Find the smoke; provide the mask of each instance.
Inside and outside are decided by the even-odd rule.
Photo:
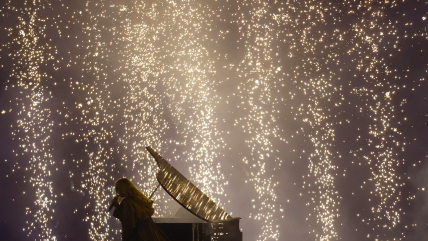
[[[410,209],[408,215],[408,222],[406,224],[407,229],[409,229],[413,232],[409,232],[410,235],[408,240],[416,241],[419,240],[428,240],[428,231],[427,227],[428,223],[428,165],[426,157],[423,163],[422,161],[417,168],[415,164],[409,172],[409,192],[403,196],[408,200],[403,200],[409,205]]]

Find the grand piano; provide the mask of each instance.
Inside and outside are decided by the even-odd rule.
[[[196,241],[242,241],[242,233],[239,228],[239,217],[232,217],[207,196],[156,152],[151,147],[146,148],[154,158],[160,168],[156,176],[159,183],[166,192],[178,203],[180,207],[173,217],[153,217],[154,222],[158,225],[171,240]]]

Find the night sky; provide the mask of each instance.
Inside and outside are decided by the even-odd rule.
[[[121,240],[120,223],[106,211],[112,199],[114,180],[128,176],[148,197],[156,187],[157,165],[144,147],[152,147],[233,217],[241,217],[240,225],[245,241],[409,240],[414,241],[428,240],[428,70],[428,5],[426,1],[382,0],[315,1],[285,0],[203,0],[199,1],[65,0],[15,0],[1,3],[0,12],[0,137],[0,185],[3,196],[0,214],[1,240]],[[164,191],[157,191],[154,196],[156,216],[173,216],[174,204]]]

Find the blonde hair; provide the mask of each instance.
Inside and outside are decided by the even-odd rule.
[[[151,200],[148,199],[129,179],[125,178],[121,178],[116,181],[115,186],[116,195],[119,197],[119,201],[120,201],[120,197],[133,197],[138,199],[138,200],[146,202],[151,203]]]

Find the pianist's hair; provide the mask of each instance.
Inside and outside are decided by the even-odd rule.
[[[122,179],[117,180],[115,184],[116,195],[119,196],[119,200],[120,202],[120,197],[133,197],[138,199],[141,201],[151,203],[152,201],[147,198],[129,179],[125,178],[120,178]]]

